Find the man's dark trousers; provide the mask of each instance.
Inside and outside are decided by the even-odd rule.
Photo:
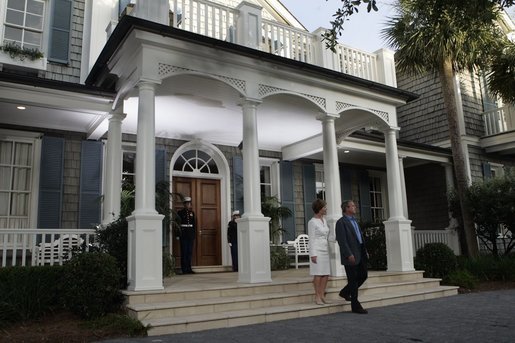
[[[363,308],[359,302],[358,297],[358,288],[365,282],[368,277],[367,261],[367,256],[366,251],[363,244],[361,245],[362,253],[361,252],[362,257],[359,264],[350,266],[344,265],[347,276],[348,284],[342,289],[341,293],[350,295],[351,299],[351,308],[353,311]]]

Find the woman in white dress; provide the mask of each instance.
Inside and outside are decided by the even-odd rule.
[[[327,285],[330,272],[328,239],[329,233],[329,228],[324,217],[327,211],[326,202],[321,199],[317,199],[312,203],[312,207],[314,214],[313,218],[308,223],[309,246],[310,260],[310,275],[314,276],[313,281],[315,292],[315,303],[321,305],[328,303],[325,299],[325,290]]]

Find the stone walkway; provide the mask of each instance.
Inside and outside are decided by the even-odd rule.
[[[515,342],[515,289],[466,294],[436,299],[369,309],[369,314],[363,315],[346,312],[342,313],[239,327],[180,334],[130,339],[119,339],[103,341],[113,343],[139,342],[152,343],[170,342],[177,343],[219,343],[286,342],[290,343],[305,342],[343,342],[347,343],[358,342],[464,342]]]

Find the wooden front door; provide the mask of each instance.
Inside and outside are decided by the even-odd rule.
[[[221,221],[220,198],[220,181],[211,179],[199,179],[178,177],[173,179],[173,188],[174,192],[180,193],[184,196],[190,196],[192,199],[192,209],[196,216],[196,236],[193,251],[192,266],[198,266],[221,265]],[[174,245],[173,249],[176,260],[176,265],[180,266],[180,247],[178,240],[174,239]],[[174,204],[174,209],[179,210],[182,206],[182,204]]]

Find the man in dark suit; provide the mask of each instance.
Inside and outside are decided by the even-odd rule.
[[[192,201],[191,197],[184,197],[183,202],[184,208],[178,211],[177,213],[180,219],[180,236],[181,258],[181,268],[183,274],[195,274],[191,267],[192,261],[193,248],[196,232],[196,224],[195,215],[192,209]]]
[[[342,203],[343,216],[337,221],[335,230],[336,238],[340,247],[341,264],[344,265],[347,276],[348,284],[340,291],[339,295],[346,300],[351,302],[351,306],[352,312],[363,314],[369,313],[361,305],[358,299],[358,288],[364,283],[368,276],[367,267],[368,255],[365,244],[366,243],[354,216],[356,212],[356,206],[352,200],[347,200]]]

